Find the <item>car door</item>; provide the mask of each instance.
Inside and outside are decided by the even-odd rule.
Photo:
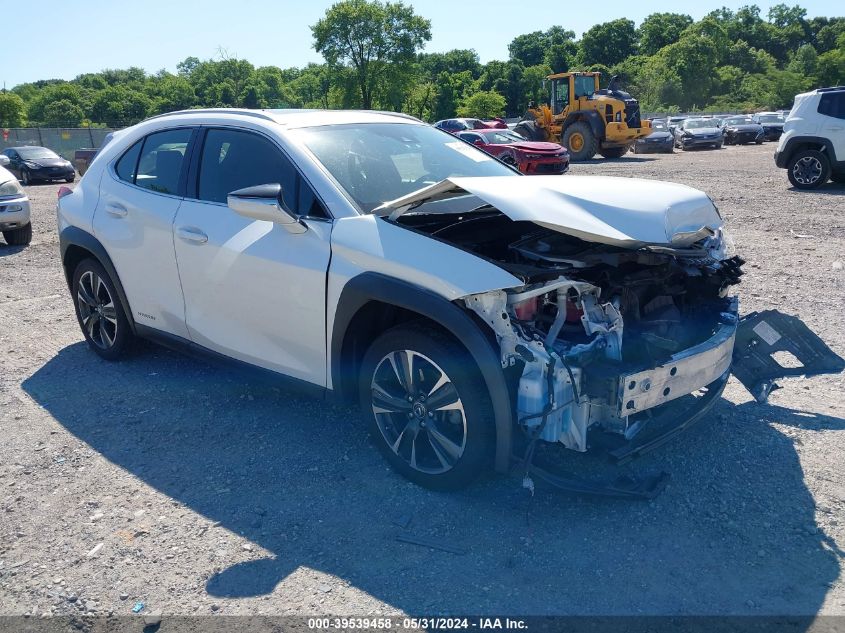
[[[820,135],[830,140],[833,146],[837,161],[845,160],[845,91],[824,93],[820,98],[818,112],[823,115],[820,122]]]
[[[136,323],[187,339],[183,298],[177,270],[173,241],[173,222],[182,199],[192,137],[197,128],[183,127],[155,132],[141,139],[128,148],[106,171],[101,182],[99,199],[93,221],[94,233],[109,253],[124,289]]]
[[[178,210],[174,227],[176,254],[185,301],[187,326],[191,340],[204,347],[233,358],[325,386],[326,364],[325,317],[325,285],[330,253],[331,222],[320,201],[275,141],[254,130],[221,127],[207,129],[195,162],[189,195]],[[281,183],[286,206],[301,217],[307,231],[295,234],[276,223],[241,217],[225,205],[228,193],[248,186]]]
[[[9,158],[10,162],[9,166],[7,168],[20,180],[21,174],[21,161],[20,157],[16,151],[12,149],[4,150],[4,154]]]

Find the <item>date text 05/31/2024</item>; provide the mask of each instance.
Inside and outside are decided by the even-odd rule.
[[[403,617],[399,618],[387,617],[316,617],[309,618],[307,624],[309,629],[316,630],[423,630],[432,631],[463,630],[524,630],[528,628],[525,621],[517,618],[480,617],[475,618],[461,617]]]

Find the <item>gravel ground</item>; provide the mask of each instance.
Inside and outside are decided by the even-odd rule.
[[[845,538],[845,383],[843,375],[791,380],[760,406],[733,380],[709,418],[683,436],[624,470],[633,474],[665,469],[673,475],[667,491],[651,502],[586,499],[539,491],[531,504],[516,480],[492,476],[462,493],[442,494],[418,489],[391,472],[370,445],[354,409],[332,406],[238,376],[230,371],[147,344],[124,363],[100,361],[82,342],[59,263],[54,207],[58,185],[30,186],[35,236],[30,248],[0,246],[0,614],[129,613],[141,601],[146,614],[387,614],[412,613],[615,614],[845,614],[845,585],[841,571]],[[716,200],[748,265],[740,291],[743,311],[777,308],[799,315],[841,355],[845,355],[842,302],[845,297],[845,188],[832,184],[812,193],[794,191],[772,161],[773,144],[656,156],[634,156],[573,166],[572,172],[672,180],[702,188]],[[397,541],[399,535],[427,538],[454,550],[443,551]],[[571,455],[573,469],[589,461],[595,471],[598,457]]]

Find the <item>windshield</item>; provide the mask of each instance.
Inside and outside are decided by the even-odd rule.
[[[481,134],[486,143],[493,144],[509,144],[517,142],[525,142],[526,139],[511,131],[502,130],[497,132]]]
[[[736,125],[753,124],[753,120],[749,117],[735,117],[724,120],[727,125]]]
[[[31,148],[20,148],[16,150],[22,159],[26,160],[43,159],[52,159],[59,158],[57,154],[47,148],[39,147],[33,147]]]
[[[715,122],[711,119],[690,119],[685,121],[684,126],[683,124],[684,129],[692,129],[711,128],[715,127]]]
[[[667,127],[665,121],[653,120],[652,123],[652,128],[655,130],[663,130]]]
[[[457,138],[430,126],[399,123],[377,123],[373,124],[349,124],[304,128],[294,132],[363,212],[368,213],[382,204],[448,178],[453,177],[519,176],[519,174],[482,151]]]
[[[776,115],[772,114],[773,115],[760,115],[758,118],[761,123],[781,123],[784,119],[780,115]]]

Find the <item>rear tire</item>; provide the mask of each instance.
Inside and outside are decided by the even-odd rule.
[[[13,246],[29,245],[32,238],[32,227],[31,223],[27,223],[25,226],[11,230],[3,231],[3,236],[8,245]]]
[[[598,142],[588,123],[582,121],[578,121],[568,126],[563,134],[562,143],[568,150],[570,154],[570,160],[576,162],[589,160],[595,156],[598,146]]]
[[[73,183],[75,180],[75,176],[64,179],[66,180],[64,181],[68,183]]]
[[[134,338],[128,318],[123,309],[114,283],[100,263],[93,259],[84,259],[77,267],[73,274],[72,293],[77,319],[83,334],[91,349],[104,359],[112,361],[117,360],[129,350]]]
[[[520,122],[515,126],[513,131],[530,141],[539,142],[546,141],[547,137],[546,131],[542,128],[539,127],[535,121],[525,120]]]
[[[453,490],[467,486],[492,465],[495,432],[489,394],[474,360],[458,341],[438,330],[421,323],[408,323],[390,329],[375,340],[364,355],[359,380],[359,401],[373,440],[392,467],[406,478],[424,487],[439,490]]]
[[[804,150],[793,155],[788,162],[787,171],[789,180],[795,188],[805,190],[814,189],[826,183],[830,176],[831,169],[829,161],[826,155],[816,150]]]
[[[21,176],[20,180],[24,186],[28,186],[32,184],[32,181],[28,169],[22,167],[21,172]]]

